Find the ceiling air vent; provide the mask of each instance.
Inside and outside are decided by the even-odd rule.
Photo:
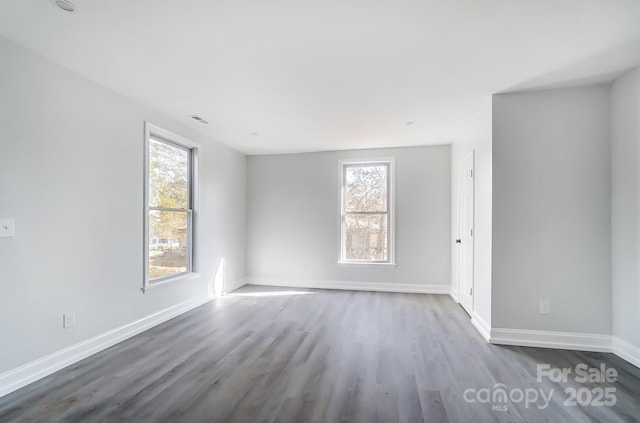
[[[67,12],[73,12],[75,11],[75,7],[70,1],[66,0],[51,0],[51,3],[55,5],[61,9]]]
[[[199,122],[204,124],[208,124],[208,121],[205,120],[201,117],[196,115],[192,115],[191,118]]]

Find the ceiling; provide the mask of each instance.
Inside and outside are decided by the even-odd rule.
[[[65,13],[46,0],[3,0],[0,22],[0,34],[84,76],[190,126],[197,131],[248,154],[279,153],[451,143],[474,138],[481,119],[486,119],[490,94],[514,89],[568,84],[572,81],[608,80],[638,62],[640,31],[640,0],[180,0],[72,0],[78,11]],[[195,113],[210,122],[206,126],[188,118]]]

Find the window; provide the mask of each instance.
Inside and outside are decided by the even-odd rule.
[[[392,211],[393,207],[391,183],[392,171],[392,160],[383,160],[379,161],[341,162],[342,194],[341,205],[341,252],[340,261],[344,263],[393,263],[393,220]]]
[[[193,271],[195,189],[197,178],[195,173],[197,153],[196,145],[181,137],[147,123],[145,133],[146,158],[145,167],[145,273],[143,289],[183,276]]]

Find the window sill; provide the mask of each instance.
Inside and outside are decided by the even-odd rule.
[[[341,266],[348,266],[371,267],[384,267],[393,268],[397,267],[397,263],[369,262],[364,262],[342,261],[338,261],[338,265]]]
[[[182,282],[199,278],[202,275],[199,273],[189,272],[185,272],[166,279],[162,279],[158,281],[154,282],[148,282],[142,290],[144,292],[148,290],[153,289],[170,284],[178,282]]]

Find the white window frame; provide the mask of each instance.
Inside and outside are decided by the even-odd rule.
[[[339,176],[338,180],[340,185],[339,218],[339,241],[338,262],[340,265],[371,266],[396,266],[395,253],[395,158],[391,157],[382,157],[378,158],[351,160],[339,160]],[[346,245],[344,200],[345,194],[345,171],[346,167],[362,165],[362,166],[374,164],[384,164],[388,166],[387,183],[387,194],[388,232],[387,237],[388,247],[388,259],[385,261],[375,261],[345,260]]]
[[[199,187],[199,178],[198,157],[200,145],[184,137],[145,121],[144,130],[144,203],[143,264],[143,284],[142,291],[164,285],[168,283],[189,279],[199,276],[196,272],[198,268],[198,252],[197,243],[199,239],[198,233]],[[188,186],[190,201],[187,211],[188,221],[187,271],[151,280],[149,278],[149,213],[150,209],[149,202],[150,197],[149,192],[149,151],[150,141],[152,137],[188,151],[190,155],[190,172]]]

